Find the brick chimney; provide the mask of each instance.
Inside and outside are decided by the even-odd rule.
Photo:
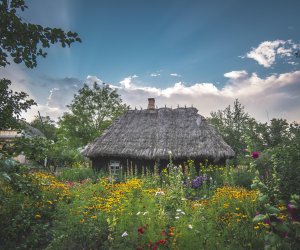
[[[148,109],[155,109],[155,98],[148,98]]]

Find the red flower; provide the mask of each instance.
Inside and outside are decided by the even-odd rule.
[[[162,239],[156,242],[156,244],[158,244],[165,245],[166,241],[166,239]]]
[[[259,158],[260,154],[259,152],[255,151],[251,153],[251,157],[255,159]]]
[[[293,221],[297,221],[300,222],[300,208],[297,208],[293,205],[289,203],[287,207],[288,210],[290,215],[290,219]]]
[[[145,229],[144,231],[145,228],[143,227],[139,227],[141,228],[137,228],[139,229],[137,230],[139,235],[141,235],[145,233]]]

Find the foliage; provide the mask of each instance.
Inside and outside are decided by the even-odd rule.
[[[280,144],[272,150],[272,164],[273,164],[278,177],[278,186],[280,193],[280,198],[286,200],[284,201],[289,201],[291,194],[300,194],[300,176],[296,173],[299,173],[300,169],[300,125],[295,123],[290,125],[288,132],[289,136],[288,134],[289,139]]]
[[[64,183],[58,181],[54,176],[40,172],[30,173],[25,169],[13,164],[3,168],[0,186],[2,200],[0,215],[4,218],[1,222],[9,233],[3,238],[7,248],[25,248],[29,245],[40,248],[55,249],[156,249],[216,249],[261,249],[270,247],[298,249],[300,212],[299,207],[299,197],[294,195],[289,203],[280,203],[278,193],[278,177],[271,173],[271,177],[263,176],[258,172],[254,183],[260,192],[234,186],[236,170],[251,173],[262,155],[258,159],[253,159],[250,166],[237,169],[210,165],[201,165],[198,173],[192,161],[182,170],[171,163],[158,177],[158,173],[144,173],[143,178],[139,179],[127,175],[126,182],[115,182],[107,178],[95,179],[87,169],[66,169],[59,179],[69,180]],[[192,185],[192,180],[198,179],[202,175],[201,182],[196,186]],[[9,172],[10,166],[19,170],[13,169]],[[26,223],[20,225],[21,220]]]
[[[81,39],[79,38],[77,33],[69,31],[67,33],[58,28],[43,27],[40,25],[24,22],[19,13],[23,12],[27,7],[24,0],[0,0],[0,25],[1,29],[0,38],[0,67],[4,67],[8,64],[10,64],[8,57],[12,57],[14,62],[18,64],[24,62],[27,68],[33,68],[37,66],[37,57],[39,56],[46,57],[47,53],[43,50],[50,47],[50,44],[60,43],[62,47],[69,46],[75,41],[81,42]]]
[[[210,123],[214,125],[218,130],[223,137],[226,142],[231,146],[235,153],[235,165],[237,164],[237,160],[241,154],[243,149],[247,146],[246,140],[246,136],[252,131],[251,127],[256,126],[253,120],[244,110],[244,106],[242,106],[240,102],[236,99],[232,108],[230,105],[223,110],[219,110],[216,112],[211,112],[211,118],[209,119]]]
[[[252,186],[259,190],[259,195],[258,200],[260,204],[260,208],[259,211],[253,220],[256,230],[265,235],[265,249],[298,249],[300,246],[300,199],[299,195],[291,195],[291,200],[287,202],[278,199],[278,186],[276,180],[277,175],[272,175],[270,183],[274,185],[265,185],[261,179],[257,177]],[[276,194],[272,193],[273,189]]]
[[[57,178],[62,181],[75,182],[79,182],[83,181],[87,179],[97,180],[99,175],[101,175],[101,174],[94,172],[95,171],[91,168],[63,168],[59,170],[58,176]]]
[[[68,191],[63,183],[59,182],[51,175],[40,172],[30,174],[27,168],[10,160],[4,160],[0,162],[0,227],[1,249],[43,249],[49,242],[51,238],[49,229],[51,225],[52,217],[55,211],[57,203],[68,199]]]
[[[31,106],[37,104],[31,99],[27,99],[28,95],[24,92],[14,92],[8,87],[11,85],[11,81],[6,79],[0,79],[0,130],[15,128],[19,128],[20,124],[17,122],[20,117],[22,112],[28,110]]]
[[[229,169],[230,173],[229,174],[231,178],[231,184],[233,184],[235,186],[243,187],[249,189],[251,188],[252,183],[255,176],[255,174],[251,167],[250,167],[246,165],[242,166],[243,165],[240,165],[235,168],[231,168]]]
[[[85,84],[74,96],[72,103],[68,106],[71,112],[69,113],[65,113],[61,118],[59,122],[59,129],[60,137],[67,138],[70,146],[76,148],[84,146],[93,140],[103,132],[112,122],[116,118],[125,111],[128,107],[120,102],[122,102],[117,91],[112,89],[109,85],[104,84],[100,86],[95,82],[92,88]]]
[[[55,125],[55,121],[51,120],[52,119],[48,116],[43,117],[37,116],[35,116],[34,120],[30,122],[30,125],[35,128],[40,130],[45,136],[48,140],[51,140],[55,142],[57,141],[57,129]]]
[[[22,154],[26,156],[27,161],[31,161],[31,165],[38,167],[43,167],[50,171],[55,172],[57,167],[71,167],[77,164],[83,164],[87,160],[80,154],[79,150],[70,148],[64,145],[62,141],[54,142],[44,137],[33,136],[35,137],[22,137],[15,140],[6,150],[12,152],[11,156],[16,156]]]
[[[273,142],[273,147],[269,147],[263,151],[255,161],[255,166],[259,174],[261,180],[266,186],[276,188],[276,190],[270,190],[270,193],[276,194],[280,197],[272,198],[278,200],[282,199],[286,202],[289,201],[291,195],[300,192],[300,185],[299,187],[300,180],[298,175],[296,174],[299,170],[300,154],[299,155],[300,145],[300,126],[296,123],[289,124],[284,120],[277,120],[273,119],[269,129],[274,131],[270,134],[271,142]]]

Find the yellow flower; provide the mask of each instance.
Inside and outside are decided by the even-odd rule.
[[[97,217],[98,216],[95,215],[91,216],[91,219],[97,219]]]
[[[80,223],[84,223],[84,221],[86,220],[82,219],[81,218]]]
[[[41,217],[41,215],[40,214],[36,214],[35,217],[36,219],[40,219]]]
[[[261,227],[258,226],[255,226],[254,229],[257,230]]]

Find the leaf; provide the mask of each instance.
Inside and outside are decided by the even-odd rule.
[[[2,173],[2,175],[6,181],[10,182],[11,181],[11,177],[6,173]]]
[[[276,229],[283,233],[290,231],[289,230],[288,226],[284,223],[281,223],[276,225]]]
[[[280,211],[280,210],[273,206],[266,206],[267,211],[268,213],[277,215]]]
[[[269,215],[260,214],[256,215],[253,219],[254,224],[255,223],[263,221],[267,219],[269,217],[267,216]]]
[[[266,203],[267,202],[269,198],[268,195],[263,195],[259,197],[258,200],[263,203]]]

